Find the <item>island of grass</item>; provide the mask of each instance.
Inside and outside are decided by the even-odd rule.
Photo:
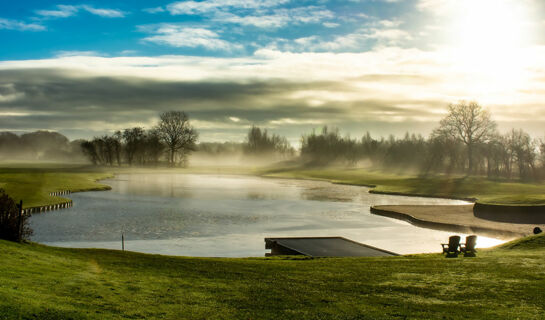
[[[439,254],[432,254],[379,258],[235,258],[191,258],[154,255],[108,250],[54,248],[31,243],[23,244],[0,241],[0,319],[359,319],[543,319],[545,312],[545,234],[524,238],[492,249],[479,251],[477,257],[448,259]]]

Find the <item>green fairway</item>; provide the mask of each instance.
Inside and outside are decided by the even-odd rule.
[[[0,241],[0,319],[295,319],[520,319],[543,319],[545,307],[545,236],[534,236],[505,245],[501,248],[479,252],[477,258],[463,258],[447,259],[438,254],[421,255],[386,258],[324,258],[320,259],[262,258],[233,259],[172,257],[106,250],[64,249],[32,244],[19,244]]]
[[[95,168],[81,166],[57,165],[30,165],[18,166],[3,165],[0,169],[0,188],[4,189],[15,201],[24,200],[24,207],[55,204],[68,200],[61,197],[55,197],[49,196],[50,192],[69,190],[73,192],[93,190],[106,190],[110,187],[96,182],[97,180],[106,178],[112,176],[112,174]]]
[[[319,169],[297,169],[270,170],[265,175],[271,177],[309,179],[319,179],[337,183],[375,187],[372,192],[408,195],[426,196],[463,199],[476,199],[480,202],[485,203],[512,205],[545,205],[545,183],[528,183],[490,180],[483,177],[455,177],[441,176],[419,177],[412,175],[399,175],[364,169],[329,168]]]

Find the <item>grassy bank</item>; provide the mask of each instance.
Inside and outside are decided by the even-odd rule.
[[[506,244],[502,248],[480,252],[476,258],[447,259],[437,254],[383,258],[356,258],[318,259],[258,258],[236,259],[170,257],[106,250],[63,249],[32,244],[19,244],[0,241],[0,319],[183,319],[389,319],[393,318],[404,319],[542,319],[545,309],[545,263],[545,236],[537,236]]]
[[[106,185],[98,183],[97,180],[103,179],[112,176],[112,173],[95,168],[79,165],[42,164],[36,165],[32,164],[16,165],[5,164],[0,167],[0,188],[5,189],[8,194],[17,201],[24,200],[24,207],[55,204],[66,201],[66,199],[59,197],[53,197],[49,196],[50,192],[65,190],[69,190],[73,192],[95,190],[106,190],[110,188]]]
[[[545,183],[527,183],[489,180],[483,177],[460,177],[433,176],[422,178],[416,176],[391,174],[363,169],[357,169],[335,168],[311,170],[310,169],[295,169],[270,170],[264,174],[270,177],[326,180],[336,183],[376,187],[371,192],[410,195],[465,199],[476,199],[480,202],[485,203],[509,205],[545,205]]]

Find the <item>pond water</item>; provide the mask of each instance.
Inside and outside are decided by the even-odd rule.
[[[328,182],[263,178],[250,176],[204,175],[198,174],[122,174],[103,182],[113,187],[111,191],[75,193],[69,196],[75,201],[72,208],[33,215],[29,222],[35,233],[31,240],[50,245],[68,247],[121,249],[121,234],[125,234],[125,250],[175,255],[231,257],[264,256],[264,237],[305,236],[340,236],[402,254],[440,251],[440,242],[446,242],[450,233],[415,227],[405,222],[370,214],[370,206],[392,204],[467,204],[463,201],[453,200],[370,194],[367,188],[332,184]],[[501,240],[479,237],[479,246],[484,247],[499,244]]]

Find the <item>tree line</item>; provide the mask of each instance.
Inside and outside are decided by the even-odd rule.
[[[136,165],[144,166],[149,165],[158,165],[161,160],[165,159],[169,166],[186,165],[190,154],[196,150],[196,144],[198,137],[198,133],[190,123],[188,115],[180,110],[161,113],[159,123],[149,131],[141,127],[128,128],[122,131],[117,131],[110,135],[101,136],[81,143],[81,150],[93,164],[98,165],[121,166],[124,162],[131,166]]]
[[[266,157],[273,160],[281,160],[293,157],[296,152],[286,138],[275,134],[271,134],[265,129],[253,126],[249,129],[245,142],[240,143],[234,142],[215,143],[209,142],[196,143],[198,135],[195,129],[190,125],[188,116],[183,112],[171,112],[161,114],[159,124],[152,129],[146,130],[140,127],[135,127],[117,131],[110,135],[100,136],[88,141],[82,141],[81,146],[83,152],[94,165],[120,166],[122,165],[155,166],[166,160],[170,166],[180,165],[185,166],[191,153],[198,152],[202,155],[212,157],[238,156],[255,157]]]
[[[402,138],[397,138],[392,135],[387,138],[374,139],[368,132],[359,139],[355,139],[341,135],[338,129],[323,128],[320,133],[313,132],[302,136],[301,151],[301,158],[307,165],[328,165],[334,163],[352,165],[365,160],[374,166],[400,171],[415,170],[421,174],[440,173],[448,174],[461,173],[476,175],[485,175],[491,178],[503,178],[508,179],[519,178],[523,180],[537,180],[545,178],[545,141],[541,139],[534,139],[522,129],[514,129],[504,134],[498,132],[496,123],[492,119],[490,113],[476,102],[462,102],[449,105],[447,114],[428,138],[418,135],[408,133]]]
[[[20,135],[10,132],[0,132],[0,160],[8,161],[13,160],[48,161],[85,161],[80,146],[82,140],[77,140],[71,141],[63,135],[56,132],[51,132],[42,130]]]
[[[194,152],[213,159],[236,157],[260,158],[275,161],[291,159],[308,166],[345,165],[352,166],[364,164],[399,172],[411,170],[423,175],[432,174],[458,174],[485,175],[491,178],[537,180],[545,178],[545,140],[535,139],[522,129],[515,129],[503,134],[497,130],[497,126],[490,113],[476,102],[462,102],[449,105],[447,114],[428,137],[407,133],[402,139],[394,136],[375,138],[368,132],[358,139],[342,134],[339,129],[327,127],[301,136],[301,148],[296,151],[286,138],[256,126],[249,127],[245,142],[202,142],[197,144],[198,132],[191,126],[187,114],[181,111],[170,111],[161,114],[157,125],[149,129],[134,127],[86,140],[69,141],[66,137],[54,132],[40,131],[19,136],[8,132],[0,133],[0,158],[8,154],[25,154],[39,160],[60,158],[85,159],[96,165],[119,166],[123,165],[154,166],[165,163],[171,166],[186,165],[190,154]]]

